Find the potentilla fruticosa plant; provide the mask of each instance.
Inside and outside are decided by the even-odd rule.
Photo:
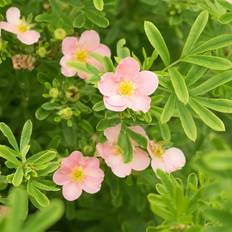
[[[1,143],[0,148],[0,189],[3,193],[0,197],[0,228],[2,232],[45,231],[61,218],[65,220],[76,220],[82,231],[104,231],[114,227],[113,231],[164,231],[229,231],[231,223],[220,217],[223,212],[229,219],[231,212],[225,204],[231,204],[232,200],[228,193],[232,191],[228,184],[231,180],[232,153],[228,139],[231,135],[229,128],[231,122],[232,104],[231,86],[232,76],[232,36],[231,32],[232,14],[232,1],[218,0],[181,1],[173,0],[123,0],[97,0],[75,1],[71,0],[17,1],[4,0],[0,4],[1,10],[0,27],[1,31],[0,44],[1,73],[0,78],[0,118]],[[69,221],[67,231],[74,231],[75,226]],[[17,196],[19,210],[18,217],[16,203]],[[33,207],[40,210],[34,214]],[[90,225],[85,221],[92,221]]]

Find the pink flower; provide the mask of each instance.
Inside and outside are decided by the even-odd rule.
[[[151,100],[149,96],[157,89],[158,85],[158,78],[153,72],[149,71],[140,71],[140,67],[138,62],[134,59],[129,57],[121,60],[116,69],[115,73],[109,72],[104,74],[101,79],[99,83],[98,88],[104,96],[104,103],[106,108],[113,111],[122,111],[129,108],[135,111],[140,111],[147,112],[150,108]]]
[[[63,159],[60,168],[54,173],[53,177],[53,181],[57,184],[63,186],[63,190],[62,190],[64,198],[70,201],[75,200],[81,196],[82,190],[89,193],[95,193],[99,191],[101,187],[101,184],[104,178],[104,172],[100,169],[99,164],[100,166],[99,160],[95,157],[84,157],[81,152],[77,151],[73,151],[68,157]]]
[[[29,45],[36,43],[39,39],[40,37],[40,33],[36,32],[38,31],[30,30],[31,26],[31,25],[26,22],[24,18],[22,19],[20,19],[20,11],[19,9],[15,7],[12,7],[7,10],[6,15],[7,22],[0,22],[0,29],[1,29],[5,30],[14,34],[16,34],[17,38],[23,43]]]
[[[180,149],[173,147],[166,150],[164,150],[162,146],[160,144],[153,142],[155,141],[150,141],[149,145],[148,146],[148,151],[152,159],[151,164],[153,170],[155,171],[158,169],[160,169],[165,172],[170,173],[180,169],[184,166],[186,161],[185,157],[183,153]]]
[[[84,79],[88,78],[88,74],[84,72],[78,71],[77,73],[76,69],[71,68],[67,63],[70,61],[77,61],[82,63],[86,63],[92,65],[98,69],[99,71],[103,71],[104,66],[92,56],[91,57],[91,53],[95,53],[103,56],[107,56],[110,57],[111,53],[109,48],[105,45],[100,43],[100,38],[97,32],[93,30],[88,30],[90,31],[85,31],[81,34],[80,38],[72,37],[66,37],[62,42],[62,52],[64,55],[61,59],[60,61],[61,69],[62,74],[67,77],[71,77],[77,75],[81,78]]]
[[[145,169],[149,166],[150,162],[150,160],[146,152],[139,148],[137,144],[133,141],[132,140],[133,152],[133,157],[132,161],[128,163],[124,163],[123,157],[122,153],[120,149],[117,145],[117,140],[121,129],[121,125],[119,125],[109,128],[107,128],[104,132],[105,137],[106,135],[107,140],[108,141],[103,144],[97,144],[97,149],[98,155],[104,159],[106,163],[111,169],[114,174],[119,177],[123,177],[127,176],[131,174],[132,170],[141,171]],[[130,129],[146,137],[145,131],[144,131],[142,127],[138,126],[132,126],[134,127],[130,127]]]

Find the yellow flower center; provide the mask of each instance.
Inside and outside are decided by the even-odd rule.
[[[164,151],[163,147],[159,144],[153,144],[155,145],[151,145],[150,149],[152,153],[155,157],[162,157],[162,156],[164,152]]]
[[[131,96],[134,92],[134,85],[132,81],[123,81],[119,83],[119,87],[118,90],[120,95],[125,96]]]
[[[76,60],[81,62],[86,63],[87,62],[88,54],[86,50],[78,50],[77,52],[76,50],[75,56]]]
[[[82,167],[78,167],[76,168],[72,171],[71,176],[72,180],[76,182],[81,182],[84,178],[84,171]]]
[[[116,155],[122,155],[122,153],[121,149],[118,145],[114,145],[114,149],[113,147],[115,154]]]
[[[21,22],[17,27],[18,31],[22,33],[27,32],[29,29],[28,25],[24,22]]]

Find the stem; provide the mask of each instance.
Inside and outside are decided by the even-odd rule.
[[[180,62],[179,58],[178,60],[177,60],[166,67],[161,71],[165,71],[174,66]]]

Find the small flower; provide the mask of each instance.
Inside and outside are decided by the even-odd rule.
[[[39,39],[41,34],[33,30],[30,30],[31,26],[31,25],[27,23],[24,19],[20,19],[20,11],[19,9],[15,7],[12,7],[8,9],[6,13],[7,22],[0,22],[0,29],[1,29],[5,30],[14,34],[16,34],[17,38],[23,43],[29,45],[36,43]]]
[[[137,144],[133,141],[132,140],[133,152],[133,160],[128,163],[124,163],[122,152],[118,146],[117,144],[117,140],[121,129],[121,125],[119,125],[109,128],[107,128],[104,132],[105,137],[106,135],[107,140],[108,141],[103,144],[97,144],[97,149],[98,155],[104,159],[106,163],[111,169],[114,174],[119,177],[125,177],[131,174],[132,170],[141,171],[145,169],[149,166],[150,160],[146,152],[139,148]],[[146,137],[146,134],[143,128],[139,126],[131,126],[130,129]]]
[[[151,164],[153,170],[155,171],[158,169],[160,169],[165,172],[170,173],[179,170],[183,167],[184,167],[186,160],[184,154],[180,149],[173,147],[166,150],[162,147],[162,145],[151,140],[148,146],[148,151],[152,159]]]
[[[101,187],[101,184],[104,178],[104,172],[100,168],[100,164],[99,160],[95,157],[84,157],[81,152],[77,151],[73,151],[68,157],[63,159],[61,163],[61,167],[53,174],[53,180],[56,184],[64,186],[62,190],[64,198],[68,200],[68,201],[72,201],[78,199],[82,193],[83,189],[86,192],[93,194],[99,191]]]
[[[100,43],[100,39],[98,34],[97,32],[93,30],[88,30],[90,31],[85,31],[81,34],[80,38],[72,37],[67,37],[63,40],[62,45],[62,51],[64,55],[61,59],[60,61],[61,69],[62,74],[67,77],[71,77],[77,75],[82,79],[86,79],[88,76],[88,74],[84,72],[78,71],[78,72],[74,69],[70,67],[66,64],[70,61],[76,61],[92,65],[98,69],[100,71],[102,71],[104,66],[101,63],[91,56],[91,53],[95,53],[103,56],[107,56],[110,57],[111,53],[109,48],[106,46]]]
[[[140,71],[140,67],[138,62],[134,59],[130,57],[121,60],[116,69],[116,73],[109,72],[104,74],[101,79],[99,83],[98,88],[104,96],[103,100],[106,108],[113,111],[124,111],[127,107],[135,111],[140,111],[147,112],[150,108],[151,100],[149,96],[157,89],[158,85],[158,78],[153,72],[149,71]]]

